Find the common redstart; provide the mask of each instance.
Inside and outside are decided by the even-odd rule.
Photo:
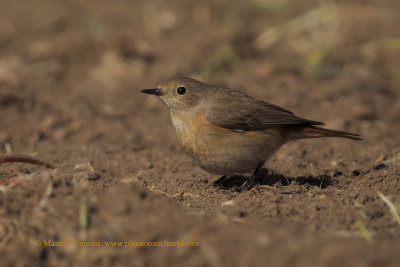
[[[295,115],[290,111],[280,107],[251,97],[239,91],[228,88],[206,84],[190,78],[182,77],[164,80],[156,88],[142,90],[141,92],[158,96],[169,109],[178,140],[184,150],[200,167],[209,172],[222,175],[222,179],[229,175],[254,171],[247,183],[252,183],[259,170],[270,156],[281,146],[289,141],[306,138],[333,137],[338,137],[356,140],[362,140],[360,135],[348,132],[321,128],[322,122],[304,119]]]

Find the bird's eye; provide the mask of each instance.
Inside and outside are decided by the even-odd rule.
[[[177,93],[180,95],[184,95],[187,91],[188,90],[184,87],[178,87],[177,89]]]

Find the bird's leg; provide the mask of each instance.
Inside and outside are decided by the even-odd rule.
[[[226,175],[225,175],[221,177],[213,183],[216,185],[219,185],[220,184],[226,179]]]
[[[257,164],[256,168],[251,176],[245,181],[241,187],[242,191],[248,190],[255,185],[256,181],[255,180],[259,172],[263,165],[264,165],[265,161],[261,161]]]
[[[266,161],[262,161],[258,163],[255,170],[254,171],[252,175],[252,177],[253,177],[259,174],[260,169],[261,169],[265,162]]]

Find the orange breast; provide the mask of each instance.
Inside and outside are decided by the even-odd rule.
[[[263,143],[266,136],[264,132],[257,131],[239,132],[219,127],[207,121],[205,117],[205,112],[199,113],[192,116],[179,116],[175,115],[173,119],[174,125],[176,129],[178,139],[186,152],[196,158],[217,156],[220,154],[229,154],[230,149],[239,149],[242,147],[248,147],[254,145],[256,147]]]
[[[241,172],[255,168],[258,162],[265,160],[281,145],[279,132],[275,131],[250,131],[242,132],[225,129],[208,122],[205,117],[205,111],[194,115],[184,114],[171,114],[172,121],[176,130],[177,138],[187,154],[188,154],[203,168],[211,172],[226,174],[233,172]]]
[[[208,122],[205,117],[205,113],[203,112],[193,115],[173,115],[172,120],[176,130],[177,137],[186,152],[194,158],[208,156],[207,155],[213,152],[211,151],[219,148],[215,147],[218,139],[222,137],[226,137],[230,131],[216,126]]]

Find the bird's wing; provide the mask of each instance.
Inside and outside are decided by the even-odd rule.
[[[221,127],[234,130],[253,131],[260,131],[275,127],[281,127],[295,125],[322,125],[325,123],[305,119],[297,117],[293,113],[278,106],[261,101],[248,96],[238,91],[226,89],[216,91],[213,97],[213,105],[206,111],[206,119],[210,122]]]

